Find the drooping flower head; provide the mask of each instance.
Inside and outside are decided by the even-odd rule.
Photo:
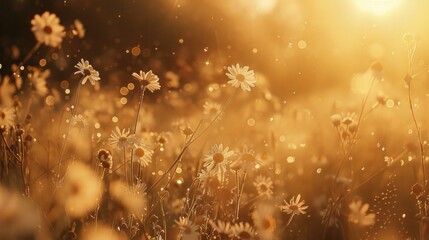
[[[89,65],[89,61],[82,59],[81,60],[81,61],[76,64],[75,67],[76,68],[79,70],[74,73],[75,74],[80,74],[83,76],[81,84],[85,84],[88,79],[92,85],[95,85],[96,81],[100,81],[99,72],[94,69],[90,63]]]

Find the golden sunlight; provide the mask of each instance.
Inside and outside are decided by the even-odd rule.
[[[382,240],[429,240],[429,0],[140,0],[124,1],[76,0],[48,1],[0,0],[0,72],[0,240],[32,239],[37,240],[282,240]]]
[[[404,0],[354,0],[358,8],[363,11],[371,13],[375,15],[380,15],[378,16],[384,15],[394,10],[398,9],[401,5],[403,1]]]

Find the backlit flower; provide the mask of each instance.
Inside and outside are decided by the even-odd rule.
[[[102,194],[102,190],[103,186],[100,180],[96,175],[89,167],[84,164],[80,162],[74,162],[69,166],[65,180],[64,189],[61,193],[61,199],[64,204],[65,209],[68,215],[72,217],[81,217],[85,215],[92,210],[94,210],[101,198]]]
[[[215,118],[220,119],[221,117],[222,106],[220,104],[210,101],[206,101],[203,106],[204,110],[204,112],[203,112],[206,118],[211,121],[215,119]]]
[[[34,92],[38,95],[42,97],[47,95],[48,91],[48,89],[46,86],[46,78],[50,75],[50,71],[49,70],[41,71],[37,68],[32,68],[33,70],[33,72],[29,74],[28,73],[29,80],[30,78],[32,88]]]
[[[83,38],[85,35],[85,29],[83,25],[80,21],[76,19],[74,22],[74,25],[73,34],[79,36],[79,38]]]
[[[143,144],[135,144],[133,147],[133,161],[138,160],[143,167],[147,167],[152,161],[153,150],[152,150],[147,146]]]
[[[153,74],[151,70],[147,72],[140,71],[139,73],[133,73],[132,76],[137,79],[140,83],[142,88],[145,88],[152,92],[156,91],[154,90],[159,90],[161,87],[159,83],[159,79],[157,75]]]
[[[110,144],[117,146],[117,148],[121,149],[126,147],[130,145],[130,137],[131,139],[133,135],[130,135],[130,131],[129,129],[127,130],[123,129],[122,132],[117,126],[116,129],[112,131],[112,133],[109,139]]]
[[[37,41],[51,47],[58,47],[62,40],[65,35],[64,28],[61,24],[60,26],[60,21],[58,17],[54,14],[47,12],[45,12],[41,15],[36,14],[31,21],[32,27],[31,29],[35,35]]]
[[[260,175],[258,176],[257,176],[253,184],[254,184],[259,195],[262,195],[268,198],[272,198],[273,192],[273,182],[271,179],[271,178]]]
[[[253,227],[248,223],[239,222],[241,223],[236,223],[236,224],[232,226],[232,231],[234,236],[240,239],[253,239],[253,238],[255,234]]]
[[[362,201],[358,200],[359,201],[354,201],[349,204],[349,208],[351,211],[348,217],[349,221],[355,224],[358,224],[362,226],[369,226],[374,224],[375,222],[375,215],[374,213],[366,214],[369,209],[369,204],[365,203],[366,204],[362,204]]]
[[[79,74],[83,75],[82,81],[81,84],[85,84],[88,79],[92,85],[95,85],[96,81],[100,81],[99,72],[94,69],[90,63],[89,65],[89,61],[82,59],[81,60],[81,61],[76,64],[75,67],[76,68],[79,70],[74,73],[75,74]]]
[[[8,107],[4,108],[0,108],[0,127],[10,127],[15,124],[15,119],[16,115],[15,114],[15,110],[11,107]]]
[[[205,156],[204,161],[204,167],[205,167],[209,170],[213,170],[218,173],[224,173],[228,170],[227,169],[229,162],[230,162],[228,158],[230,158],[234,153],[233,151],[229,151],[229,148],[227,147],[224,148],[223,144],[219,144],[219,145],[215,144],[214,146],[213,144],[211,151]]]
[[[285,204],[280,206],[280,210],[288,214],[298,215],[302,214],[306,214],[306,212],[304,210],[308,208],[308,206],[304,206],[305,202],[304,200],[300,202],[301,195],[299,193],[296,197],[292,197],[292,198],[289,203],[285,200],[284,201]]]
[[[242,67],[241,68],[239,64],[234,65],[228,67],[228,73],[226,73],[226,74],[230,80],[227,82],[232,86],[237,88],[240,87],[245,91],[249,91],[252,89],[249,87],[254,87],[256,82],[255,78],[254,77],[254,71],[252,70],[249,71],[249,67],[247,66]]]

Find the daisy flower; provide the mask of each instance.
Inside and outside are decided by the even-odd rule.
[[[37,41],[51,47],[57,47],[62,41],[65,35],[64,28],[61,24],[60,26],[60,21],[58,17],[54,14],[48,12],[44,12],[40,17],[37,13],[31,21],[32,26],[31,30],[32,30],[35,36]]]
[[[219,220],[216,222],[212,220],[209,221],[209,222],[212,228],[219,234],[221,238],[230,238],[232,234],[232,227],[230,223],[228,222],[224,222],[220,220]]]
[[[232,156],[234,153],[233,151],[229,151],[229,148],[227,147],[224,148],[223,144],[219,144],[219,145],[215,144],[212,148],[210,152],[205,156],[204,161],[204,167],[205,167],[209,170],[213,170],[217,173],[224,173],[227,171],[227,167],[229,163],[229,162],[228,158]]]
[[[88,127],[88,123],[84,116],[80,114],[78,115],[74,115],[71,120],[71,126],[80,130],[82,130]]]
[[[187,217],[181,217],[180,216],[179,221],[175,220],[176,223],[179,227],[180,231],[183,236],[183,239],[195,240],[199,239],[197,231],[198,227],[190,222]]]
[[[133,160],[135,159],[139,160],[140,164],[144,167],[147,167],[152,161],[153,151],[143,144],[135,144],[133,147]]]
[[[95,209],[101,197],[103,190],[103,186],[98,177],[92,169],[80,162],[73,162],[69,167],[67,173],[64,187],[64,191],[61,191],[61,199],[64,205],[66,211],[69,216],[78,218],[84,216],[89,212]]]
[[[359,201],[354,201],[349,204],[349,207],[351,211],[348,217],[349,221],[355,224],[358,224],[362,226],[369,226],[374,224],[375,222],[375,214],[373,213],[367,214],[367,212],[369,208],[369,204],[365,203],[366,204],[362,204],[362,201],[358,200]]]
[[[254,184],[259,195],[262,195],[268,198],[269,199],[271,199],[273,194],[273,182],[271,179],[271,178],[260,175],[258,176],[257,176],[253,184]]]
[[[206,101],[203,106],[204,110],[203,114],[210,120],[214,120],[217,116],[217,119],[220,119],[221,117],[222,106],[220,104],[210,101]]]
[[[76,68],[79,70],[74,73],[75,74],[79,74],[83,75],[82,81],[81,84],[85,84],[88,79],[92,85],[95,85],[96,81],[100,81],[99,72],[94,69],[90,63],[89,65],[89,61],[82,59],[81,60],[81,61],[76,64],[75,67]]]
[[[207,169],[208,170],[202,169],[200,173],[198,173],[197,178],[197,180],[199,180],[201,184],[201,188],[203,189],[207,189],[212,190],[210,189],[215,189],[220,186],[220,182],[215,171]]]
[[[14,125],[15,117],[16,117],[14,109],[11,107],[7,107],[5,108],[0,108],[0,127],[6,127],[6,128],[10,127]]]
[[[159,90],[161,87],[159,83],[159,79],[157,75],[153,74],[151,70],[147,72],[146,73],[142,71],[141,70],[139,74],[135,72],[131,75],[140,82],[142,88],[147,88],[149,91],[154,92],[155,90]]]
[[[256,229],[260,238],[261,239],[265,240],[266,239],[273,239],[274,235],[274,232],[276,228],[276,220],[274,216],[275,212],[274,206],[270,204],[266,203],[262,204],[259,204],[253,212],[252,215],[253,222]]]
[[[234,67],[234,65],[228,67],[228,73],[226,73],[226,74],[230,80],[227,82],[232,86],[237,88],[240,87],[245,91],[249,91],[252,89],[249,87],[254,87],[256,82],[254,78],[254,71],[252,70],[249,71],[249,67],[247,66],[242,67],[237,63]]]
[[[130,145],[129,141],[133,136],[134,135],[130,135],[130,131],[129,129],[127,130],[123,129],[122,132],[117,126],[116,128],[112,133],[109,139],[110,144],[115,145],[120,149],[124,148]]]
[[[255,165],[261,165],[262,163],[262,161],[258,158],[256,157],[255,152],[254,150],[250,149],[245,145],[244,144],[242,152],[239,154],[239,158],[238,160],[241,166],[241,167],[244,171],[248,171],[254,169],[255,167]]]
[[[236,224],[232,226],[232,229],[233,235],[240,239],[253,239],[255,232],[252,226],[248,223],[247,223],[239,222],[241,223],[236,223]]]
[[[135,215],[139,217],[146,211],[147,205],[147,199],[145,191],[145,185],[140,183],[131,188],[127,187],[127,183],[120,180],[115,180],[110,184],[109,188],[109,192],[112,198],[123,207],[130,213]]]
[[[304,200],[300,202],[301,195],[299,193],[296,198],[296,200],[293,196],[289,203],[285,200],[284,201],[285,205],[281,205],[280,208],[280,209],[282,212],[286,212],[288,214],[298,215],[302,214],[306,214],[306,212],[304,210],[308,208],[308,206],[304,206],[305,202]]]
[[[41,71],[37,68],[33,68],[32,67],[33,71],[32,73],[28,74],[28,76],[31,82],[31,86],[33,91],[38,95],[42,97],[47,95],[48,93],[48,89],[46,86],[46,78],[49,77],[50,73],[50,71],[49,70]]]
[[[76,19],[74,22],[74,29],[72,30],[73,34],[79,36],[79,38],[83,38],[85,35],[85,29],[83,25],[80,21]]]

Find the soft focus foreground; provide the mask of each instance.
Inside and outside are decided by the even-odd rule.
[[[429,83],[429,34],[426,24],[429,20],[429,2],[397,0],[337,0],[331,1],[261,0],[208,1],[190,0],[142,1],[67,1],[5,1],[1,2],[0,75],[0,239],[353,239],[429,239],[428,137]]]

